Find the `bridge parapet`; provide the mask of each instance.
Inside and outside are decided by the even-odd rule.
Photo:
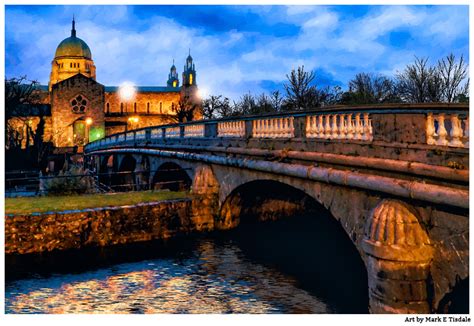
[[[113,135],[86,145],[85,151],[97,150],[120,144],[141,141],[147,142],[154,140],[202,138],[209,139],[231,139],[238,140],[261,139],[302,140],[306,142],[332,142],[339,143],[343,142],[363,144],[374,143],[421,145],[441,148],[469,148],[469,106],[462,104],[427,104],[422,105],[394,105],[351,107],[337,107],[301,112],[290,112],[270,115],[229,118],[216,120],[203,120],[186,123],[143,128]]]

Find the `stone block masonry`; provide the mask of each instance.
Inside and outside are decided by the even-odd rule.
[[[77,249],[87,247],[116,245],[158,239],[167,239],[177,235],[198,231],[211,231],[214,227],[214,220],[212,207],[213,203],[208,198],[196,197],[195,198],[163,201],[124,206],[56,212],[36,213],[25,215],[5,215],[5,254],[23,254],[36,253],[57,250]]]

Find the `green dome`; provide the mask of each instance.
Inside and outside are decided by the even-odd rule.
[[[92,59],[90,48],[88,46],[83,40],[73,35],[73,36],[67,38],[62,41],[58,46],[56,50],[55,58],[60,57],[84,57],[88,59]]]

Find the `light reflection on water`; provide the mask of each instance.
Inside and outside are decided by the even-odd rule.
[[[217,244],[213,239],[203,239],[188,258],[161,258],[132,263],[121,264],[78,274],[67,274],[17,280],[7,283],[5,303],[7,313],[326,313],[331,312],[327,305],[320,299],[300,288],[296,280],[269,267],[252,262],[245,257],[238,247],[229,242]]]

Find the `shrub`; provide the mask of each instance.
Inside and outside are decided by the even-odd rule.
[[[84,170],[80,167],[73,166],[65,171],[61,171],[57,176],[50,178],[46,178],[42,179],[44,192],[49,195],[68,194],[76,194],[93,193],[95,192],[94,181],[92,176],[88,176]]]

